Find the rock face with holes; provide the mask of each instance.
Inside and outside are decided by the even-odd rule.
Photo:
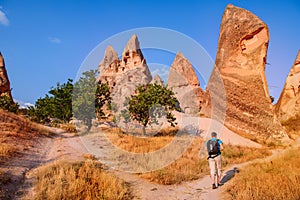
[[[288,137],[276,116],[272,104],[269,93],[265,74],[266,56],[269,39],[269,34],[267,25],[256,16],[250,12],[241,8],[236,7],[232,5],[228,5],[223,15],[221,24],[217,55],[216,57],[215,68],[213,72],[207,88],[210,93],[214,92],[214,96],[218,96],[224,86],[226,94],[226,109],[225,125],[232,130],[240,134],[258,140],[272,139],[288,141]],[[214,80],[219,74],[223,81],[223,86],[219,84],[214,84]],[[219,110],[218,105],[211,109]]]
[[[276,105],[276,113],[279,119],[282,121],[288,120],[289,118],[294,117],[297,115],[300,115],[300,51],[298,51],[298,54],[286,80],[286,82],[279,99]]]
[[[205,103],[204,100],[205,92],[200,88],[200,84],[195,72],[190,62],[184,57],[182,53],[178,52],[170,68],[169,75],[167,81],[167,85],[174,93],[180,104],[180,107],[184,113],[189,114],[199,115],[203,103]]]
[[[111,90],[112,103],[112,107],[114,115],[118,115],[124,107],[126,97],[130,97],[135,91],[138,85],[147,84],[152,80],[152,76],[150,72],[140,48],[140,44],[136,35],[133,35],[128,42],[126,46],[123,51],[121,60],[118,59],[118,55],[116,51],[110,46],[107,47],[103,60],[100,63],[98,68],[100,73],[97,79],[99,81],[102,83],[108,83]]]
[[[7,71],[6,71],[4,59],[0,51],[0,96],[6,95],[7,96],[12,100],[10,85],[10,82],[8,78]]]

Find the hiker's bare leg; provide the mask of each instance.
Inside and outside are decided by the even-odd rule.
[[[215,180],[216,166],[215,160],[211,158],[209,158],[208,163],[209,161],[210,173],[212,184],[215,184]]]
[[[217,167],[216,165],[217,171],[217,184],[219,184],[221,180],[221,175],[222,161],[221,156],[218,156],[215,158],[216,162]]]

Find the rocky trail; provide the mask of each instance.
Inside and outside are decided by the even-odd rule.
[[[63,159],[72,160],[84,160],[83,155],[95,153],[92,147],[97,147],[98,151],[96,156],[98,160],[108,165],[117,161],[109,159],[108,152],[110,152],[111,145],[106,138],[104,134],[92,134],[87,138],[75,136],[74,134],[65,132],[55,128],[56,136],[52,138],[45,138],[30,149],[20,158],[15,159],[10,162],[10,165],[12,177],[12,184],[6,189],[11,190],[11,199],[30,199],[34,194],[33,186],[34,178],[34,174],[38,167]],[[206,176],[201,179],[176,185],[162,185],[150,182],[144,179],[139,178],[137,175],[112,169],[108,170],[114,173],[120,178],[131,184],[133,189],[133,194],[135,195],[135,199],[141,199],[143,200],[154,199],[158,200],[163,199],[176,199],[180,200],[189,199],[220,199],[220,195],[222,191],[222,187],[215,190],[211,189],[210,177]],[[226,183],[228,181],[234,176],[238,169],[252,162],[252,161],[235,165],[234,165],[224,170],[224,176],[222,181]],[[265,159],[271,159],[280,155],[284,150],[273,152],[273,155]],[[300,139],[297,139],[294,145],[295,146],[300,144]],[[93,139],[97,137],[97,141]]]

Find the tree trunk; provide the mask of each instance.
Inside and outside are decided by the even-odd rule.
[[[86,126],[87,124],[87,132],[89,132],[92,126],[92,120],[90,119],[88,119],[87,122]]]
[[[143,131],[142,135],[145,136],[146,136],[146,126],[143,126],[142,131]]]

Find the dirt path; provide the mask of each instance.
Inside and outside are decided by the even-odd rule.
[[[12,169],[18,178],[13,184],[22,186],[17,189],[11,199],[30,199],[34,195],[33,190],[34,173],[38,167],[48,163],[54,162],[61,159],[74,160],[83,160],[83,154],[95,154],[98,160],[108,165],[113,166],[117,164],[119,161],[110,156],[114,151],[111,145],[106,138],[104,134],[93,134],[83,137],[77,137],[72,134],[61,131],[56,129],[57,137],[45,139],[34,147],[20,160],[10,162],[17,166],[13,169]],[[174,199],[182,200],[187,199],[204,199],[220,199],[222,188],[215,190],[211,189],[210,177],[206,176],[201,179],[176,185],[163,185],[152,183],[140,178],[136,175],[120,171],[114,170],[113,168],[109,169],[119,177],[130,183],[133,187],[133,192],[136,196],[136,199],[148,200],[153,199],[159,200],[162,199],[166,200],[167,199],[173,200]],[[248,162],[232,166],[224,170],[225,174],[225,182],[230,180],[238,169],[250,163]],[[279,156],[282,152],[277,152],[266,159],[270,159]],[[300,145],[300,137],[295,144]],[[225,133],[223,137],[226,141]],[[229,135],[233,137],[231,132]],[[241,140],[245,142],[244,138]],[[23,182],[24,177],[25,177],[25,181]]]
[[[24,163],[22,167],[23,171],[21,174],[17,171],[16,171],[20,176],[23,180],[20,187],[16,191],[12,199],[32,199],[34,194],[33,185],[35,178],[35,173],[38,167],[57,161],[65,159],[69,161],[76,160],[83,160],[83,154],[88,153],[81,141],[79,137],[74,136],[74,133],[67,133],[59,129],[52,129],[56,136],[52,138],[45,138],[38,146],[34,147],[35,153],[33,151],[29,151],[26,155],[23,156],[23,160],[28,160],[28,163]],[[21,160],[17,162],[23,162]]]

